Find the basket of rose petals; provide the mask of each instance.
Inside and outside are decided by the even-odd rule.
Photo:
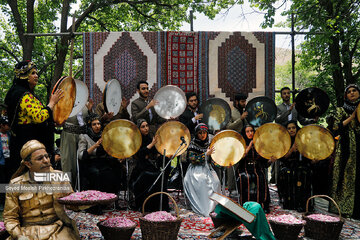
[[[175,201],[168,193],[164,192],[156,192],[147,197],[144,202],[142,208],[143,217],[139,217],[140,226],[142,235],[142,239],[147,240],[176,240],[180,227],[182,220],[179,215],[179,209]],[[159,211],[155,212],[145,215],[145,205],[148,200],[152,197],[159,194],[164,194],[168,196],[174,204],[176,212],[176,216],[164,211]]]
[[[122,217],[114,217],[103,220],[97,223],[97,225],[101,232],[105,240],[127,240],[131,239],[131,237],[136,227],[136,223],[126,218]]]
[[[304,225],[305,231],[305,237],[318,240],[323,239],[332,240],[336,240],[338,239],[344,223],[344,219],[341,216],[341,212],[336,202],[330,197],[326,195],[314,195],[307,200],[306,211],[302,218],[306,221],[305,227]],[[333,202],[333,203],[338,210],[339,216],[335,217],[329,215],[309,213],[308,210],[308,206],[309,200],[318,197],[323,197],[328,199]]]
[[[107,193],[94,190],[88,190],[86,191],[76,192],[72,193],[68,196],[57,199],[57,200],[60,204],[73,205],[85,205],[104,204],[108,204],[112,203],[118,199],[118,195],[111,193]]]
[[[276,216],[269,218],[269,222],[276,239],[279,240],[294,240],[298,239],[298,236],[301,230],[305,223],[305,221],[304,220],[300,220],[293,216],[293,215],[287,214]]]

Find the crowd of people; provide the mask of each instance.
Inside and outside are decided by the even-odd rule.
[[[8,113],[0,118],[0,179],[1,183],[16,182],[32,182],[28,172],[54,171],[56,163],[60,160],[62,171],[71,172],[72,180],[71,185],[75,188],[75,182],[80,179],[80,190],[96,190],[117,193],[122,189],[129,189],[134,196],[132,207],[139,210],[145,198],[152,193],[160,190],[160,181],[155,184],[155,180],[161,172],[162,156],[154,147],[158,140],[155,134],[160,125],[167,121],[157,114],[154,108],[157,102],[149,97],[149,87],[147,81],[140,81],[137,85],[138,98],[132,102],[122,98],[120,112],[115,115],[104,110],[104,103],[99,103],[94,110],[92,99],[77,115],[66,120],[62,128],[59,152],[54,149],[54,140],[55,124],[52,118],[52,110],[64,94],[60,89],[51,94],[48,105],[44,105],[35,94],[34,89],[38,82],[37,68],[33,62],[25,61],[15,65],[15,77],[12,85],[5,98]],[[280,202],[284,208],[304,212],[307,199],[321,190],[328,189],[325,193],[333,197],[338,204],[344,216],[360,219],[360,124],[356,117],[356,108],[360,101],[359,95],[360,89],[356,84],[346,86],[344,98],[346,102],[328,117],[328,128],[337,139],[336,149],[325,165],[310,160],[300,154],[294,141],[296,134],[300,128],[298,122],[302,125],[316,123],[318,119],[307,119],[298,114],[295,108],[295,103],[290,103],[290,89],[286,87],[280,90],[283,103],[277,106],[277,115],[275,122],[284,126],[291,136],[291,149],[280,159],[265,159],[258,154],[252,140],[257,129],[246,121],[248,114],[245,110],[247,95],[242,93],[235,94],[230,120],[226,127],[242,134],[246,142],[245,157],[235,165],[227,168],[225,176],[221,175],[223,168],[212,161],[211,155],[217,150],[209,147],[214,134],[202,120],[203,114],[199,112],[199,100],[196,93],[186,93],[187,108],[178,119],[170,119],[183,123],[189,130],[192,138],[184,157],[183,167],[185,175],[177,188],[183,189],[192,210],[200,215],[207,216],[214,210],[216,204],[208,198],[214,192],[221,192],[221,182],[225,182],[232,197],[239,196],[241,206],[247,202],[258,202],[265,212],[269,212],[270,199],[269,186],[271,182],[277,185]],[[75,232],[71,225],[54,201],[55,197],[44,194],[6,194],[0,193],[0,206],[5,204],[4,217],[6,227],[12,238],[17,239],[28,234],[55,234],[69,240]],[[106,124],[117,119],[127,119],[136,124],[142,136],[142,143],[140,149],[133,157],[134,166],[130,173],[124,166],[124,159],[117,159],[109,155],[103,148],[101,134]],[[148,210],[152,211],[159,208],[159,200],[154,198],[148,205]],[[36,223],[48,225],[49,230],[44,233],[35,228]],[[325,174],[327,181],[319,181],[314,172]],[[164,190],[167,189],[167,178],[171,169],[166,169]],[[268,167],[272,165],[271,179],[269,184]],[[162,208],[168,209],[168,202],[165,197]],[[334,206],[330,205],[330,211],[335,211]],[[61,160],[56,159],[55,155],[61,156]],[[130,103],[131,114],[127,110]],[[40,201],[43,206],[37,206]]]

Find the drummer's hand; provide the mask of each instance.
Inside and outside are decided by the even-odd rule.
[[[214,153],[215,153],[215,147],[214,146],[212,147],[207,149],[206,154],[206,155],[210,155]]]
[[[147,111],[148,110],[153,107],[157,104],[159,104],[157,103],[159,102],[154,99],[152,99],[146,107]]]
[[[292,102],[294,103],[290,106],[289,110],[291,111],[295,106],[296,102]]]
[[[160,135],[155,135],[152,140],[152,142],[146,147],[149,149],[150,149],[154,146],[156,146],[154,145],[158,142],[159,136]]]
[[[92,99],[90,97],[87,103],[86,102],[86,106],[88,110],[88,111],[92,111],[92,110],[94,103]]]
[[[100,138],[95,144],[96,148],[100,146],[102,143],[102,138]]]
[[[203,116],[203,113],[199,114],[198,114],[194,117],[195,119],[196,120],[202,120]]]
[[[127,101],[125,97],[122,98],[121,107],[125,109],[125,107],[126,109],[129,103],[128,99]]]
[[[109,113],[104,113],[103,117],[106,121],[111,119],[112,117],[113,119],[114,113],[112,112],[107,112]]]
[[[242,113],[244,114],[241,115],[241,120],[245,119],[248,115],[248,112],[246,111]]]
[[[276,161],[278,159],[274,156],[271,156],[269,160],[269,163],[272,163]]]
[[[64,93],[62,89],[58,89],[52,94],[51,95],[48,106],[50,109],[54,109],[53,108],[59,101],[64,95]]]

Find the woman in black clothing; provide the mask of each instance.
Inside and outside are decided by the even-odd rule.
[[[254,127],[250,125],[246,125],[244,129],[243,134],[247,146],[245,152],[245,157],[240,161],[238,170],[239,176],[239,182],[240,204],[243,204],[248,201],[254,201],[259,203],[264,209],[268,213],[269,209],[270,198],[266,171],[267,171],[269,164],[268,160],[261,157],[256,151],[253,144],[253,138],[255,131]]]
[[[161,177],[153,187],[153,185],[156,179],[160,173],[160,169],[162,165],[162,156],[156,151],[155,145],[158,140],[157,136],[154,137],[150,135],[148,122],[144,119],[138,119],[137,124],[141,133],[142,137],[142,144],[138,152],[134,156],[136,163],[135,167],[131,174],[130,181],[130,186],[135,196],[135,208],[140,209],[145,199],[150,195],[155,192],[161,191]],[[153,197],[147,202],[145,207],[146,211],[154,211],[159,210],[160,202],[160,195],[158,195]],[[166,210],[169,208],[167,195],[163,195],[163,204],[162,209]],[[165,176],[164,183],[164,192],[167,188],[167,181],[168,171],[165,171],[164,176]]]
[[[280,201],[284,209],[294,209],[300,212],[304,212],[306,207],[306,202],[308,198],[312,195],[312,168],[311,161],[300,154],[297,149],[294,143],[296,134],[299,129],[296,121],[289,121],[286,126],[287,129],[291,137],[292,146],[289,151],[284,157],[280,159],[281,163],[280,168],[278,185],[278,190]],[[312,200],[309,205],[310,209],[313,207]]]
[[[87,134],[81,134],[79,143],[78,154],[80,162],[80,172],[83,177],[82,188],[88,190],[97,190],[117,194],[121,188],[121,183],[125,183],[124,178],[126,175],[122,165],[119,160],[108,155],[101,144],[102,142],[101,134],[102,134],[100,119],[97,114],[90,114],[87,118]]]

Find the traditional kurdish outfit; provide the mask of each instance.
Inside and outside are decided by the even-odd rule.
[[[188,168],[186,174],[184,178],[184,188],[187,199],[188,198],[191,207],[193,211],[204,216],[209,216],[210,212],[214,210],[216,203],[209,199],[209,196],[214,192],[220,192],[220,181],[216,173],[211,166],[209,157],[205,154],[209,146],[209,142],[208,137],[203,141],[199,140],[197,136],[198,131],[205,130],[198,126],[205,126],[207,132],[207,128],[205,124],[199,124],[195,130],[195,136],[191,142],[188,148],[188,158],[191,163]]]
[[[263,158],[258,154],[253,145],[250,150],[246,156],[241,160],[238,168],[239,180],[238,179],[240,198],[240,204],[242,205],[246,202],[251,201],[258,202],[265,210],[265,211],[269,210],[270,196],[269,192],[267,176],[268,160]],[[245,138],[249,143],[251,141],[245,137]]]
[[[343,121],[350,117],[350,116],[355,110],[360,101],[359,98],[354,104],[345,99],[345,103],[343,107],[336,108],[336,112],[332,114],[335,120],[332,130],[335,136],[340,135],[339,141],[336,150],[336,154],[334,162],[331,195],[339,206],[342,214],[348,217],[352,217],[360,220],[360,124],[356,117],[350,123],[345,126],[343,125]],[[337,213],[337,210],[334,205],[330,205],[330,211]],[[359,89],[356,85],[351,85],[346,88],[352,87]]]
[[[66,214],[64,210],[64,206],[58,203],[57,199],[65,196],[72,191],[71,185],[67,182],[36,182],[31,179],[29,170],[24,161],[30,161],[31,155],[34,152],[41,149],[45,149],[44,145],[36,140],[30,140],[21,149],[20,155],[22,159],[20,166],[9,183],[20,186],[19,191],[7,192],[5,206],[3,216],[6,229],[10,235],[8,240],[25,238],[31,240],[41,240],[45,239],[54,240],[67,240],[80,239],[78,231],[75,222],[70,219]],[[31,184],[45,184],[55,186],[61,184],[61,188],[65,191],[58,192],[54,191],[25,192],[20,190],[26,186]],[[60,172],[50,168],[50,172]]]
[[[279,180],[277,184],[280,201],[284,209],[294,209],[300,212],[304,212],[305,211],[307,199],[312,195],[312,170],[311,161],[301,155],[298,151],[294,151],[287,158],[283,158],[279,159],[281,162],[279,176]],[[295,137],[291,137],[292,144],[294,145]],[[312,201],[309,206],[312,208]]]
[[[38,193],[28,192],[20,192],[16,193],[6,193],[6,201],[3,215],[6,228],[10,235],[9,239],[16,239],[21,235],[27,236],[31,240],[39,239],[62,240],[67,240],[80,239],[75,223],[67,216],[64,210],[64,206],[58,203],[56,199],[64,196],[68,194],[37,192]],[[30,178],[29,171],[24,174],[11,180],[10,184],[34,184],[39,182],[33,182]],[[47,184],[57,184],[60,182],[50,182]],[[53,170],[53,172],[58,172],[60,171]]]
[[[5,98],[5,102],[8,107],[8,114],[12,136],[12,140],[10,144],[11,160],[6,167],[9,172],[9,175],[13,174],[20,165],[21,158],[19,154],[22,146],[28,141],[34,139],[38,140],[45,145],[48,153],[53,154],[54,148],[54,125],[52,117],[52,110],[48,107],[43,105],[34,93],[34,91],[30,89],[28,81],[28,73],[37,66],[30,61],[28,64],[21,68],[21,74],[17,72],[18,69],[15,70],[17,78],[14,81]]]

